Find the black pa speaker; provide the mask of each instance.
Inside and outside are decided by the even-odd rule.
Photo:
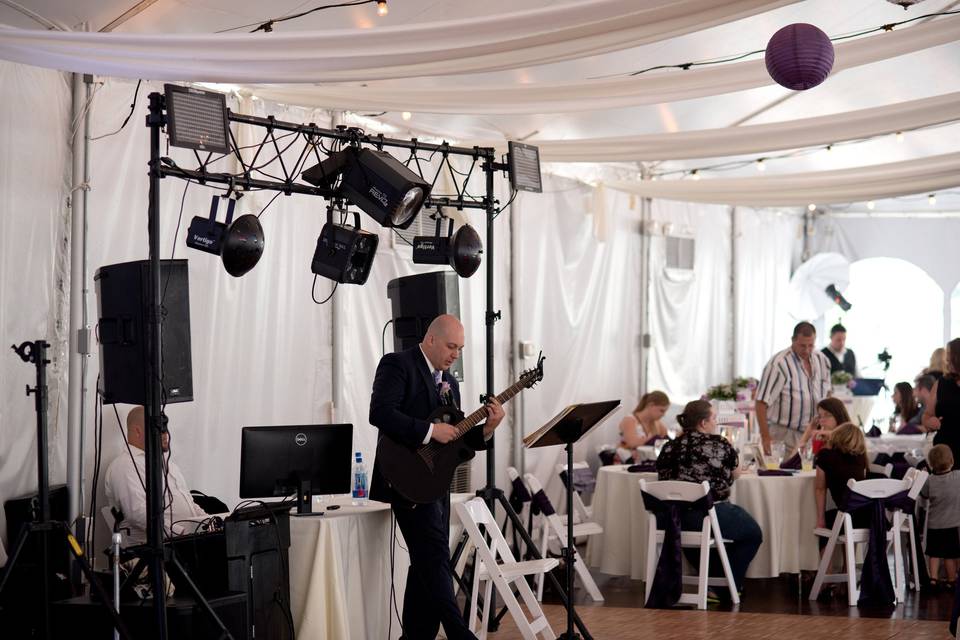
[[[460,317],[459,286],[457,274],[451,271],[437,271],[392,279],[388,284],[387,293],[392,307],[394,342],[394,351],[401,351],[416,345],[422,340],[431,321],[438,316],[445,313]],[[449,370],[459,382],[464,382],[462,355]]]
[[[98,390],[106,403],[147,404],[147,382],[146,375],[149,296],[149,261],[145,260],[104,266],[96,271],[95,280],[99,306],[98,339],[100,346],[100,381]],[[161,338],[163,403],[193,401],[189,305],[188,261],[184,259],[161,261],[160,287],[161,299]]]

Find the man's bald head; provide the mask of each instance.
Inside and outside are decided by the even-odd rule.
[[[420,346],[435,370],[447,370],[460,355],[464,345],[464,328],[458,318],[449,314],[444,314],[437,317],[430,323],[425,336]]]
[[[129,444],[143,450],[145,449],[145,436],[146,432],[145,423],[145,410],[143,406],[136,406],[128,412],[126,420],[127,430],[127,439]],[[169,433],[163,432],[161,440],[162,451],[167,451],[169,446]]]

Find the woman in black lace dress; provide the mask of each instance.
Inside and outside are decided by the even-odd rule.
[[[950,341],[946,348],[947,370],[942,378],[936,382],[932,391],[933,400],[925,409],[922,421],[925,428],[935,431],[934,444],[945,444],[951,448],[954,458],[954,470],[960,469],[960,419],[960,337]]]
[[[731,487],[736,477],[739,463],[737,452],[726,439],[716,434],[716,414],[709,402],[699,400],[688,403],[677,419],[683,430],[679,437],[665,444],[657,460],[658,480],[679,480],[699,483],[705,480],[709,483],[723,538],[731,541],[725,544],[733,575],[738,589],[742,589],[744,576],[763,539],[760,527],[746,510],[729,502]],[[687,530],[699,530],[705,513],[688,511],[682,517],[682,529]],[[711,562],[711,573],[720,568],[719,561]],[[695,566],[699,558],[688,557]]]

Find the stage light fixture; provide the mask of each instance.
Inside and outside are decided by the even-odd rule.
[[[328,211],[328,219],[321,231],[311,265],[311,269],[313,273],[340,283],[361,285],[365,283],[369,275],[379,241],[377,234],[365,231],[360,228],[359,214],[354,211],[354,226],[334,223],[332,219],[332,206]]]
[[[435,236],[415,236],[413,243],[413,262],[420,264],[449,264],[460,277],[468,278],[474,274],[480,266],[483,250],[481,240],[478,233],[470,225],[464,224],[454,234],[453,229],[454,223],[452,219],[449,220],[448,232],[446,237],[441,236],[442,217],[437,220]]]
[[[230,132],[225,97],[222,93],[175,85],[164,84],[165,106],[167,113],[167,132],[171,146],[187,148],[205,152],[230,153]]]
[[[365,148],[350,147],[330,155],[327,159],[302,173],[302,179],[313,185],[333,187],[337,176],[342,176],[337,193],[357,206],[384,227],[395,227],[404,229],[410,226],[429,194],[432,186],[388,153]]]
[[[213,196],[208,219],[198,216],[194,217],[188,229],[186,241],[187,246],[205,252],[220,256],[227,272],[234,277],[240,277],[252,269],[257,263],[262,255],[264,247],[264,236],[262,227],[257,217],[249,214],[241,216],[234,221],[233,217],[236,200],[228,197],[228,209],[225,223],[221,223],[216,220],[219,202],[222,196]]]
[[[508,170],[511,187],[515,190],[542,193],[542,183],[538,147],[518,142],[508,141]]]

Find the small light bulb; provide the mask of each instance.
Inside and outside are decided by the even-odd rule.
[[[402,111],[401,116],[402,120],[407,121],[411,120],[412,116],[412,113],[408,111]]]
[[[652,175],[650,178],[651,181],[657,181],[658,179],[659,178],[655,175]]]
[[[904,140],[904,135],[902,131],[898,131],[895,135],[896,141],[901,144]]]
[[[815,204],[812,203],[807,206],[808,211],[812,212],[816,210],[816,204]]]
[[[377,12],[378,16],[382,17],[387,15],[389,11],[386,0],[377,0]]]
[[[833,146],[831,145],[827,145],[825,149],[828,153],[831,153],[833,150]]]
[[[766,167],[763,159],[758,159],[756,162],[756,169],[761,172],[764,172],[766,169]]]
[[[693,169],[690,174],[692,179],[696,181],[700,180],[700,176],[697,169]]]
[[[873,210],[875,209],[875,205],[874,201],[870,200],[872,201],[867,201],[866,206],[868,209],[869,210]]]
[[[255,95],[252,95],[251,98],[252,101],[256,101],[259,100],[259,97]]]
[[[935,194],[930,194],[928,197],[928,203],[931,207],[932,206],[936,205],[936,198]]]

